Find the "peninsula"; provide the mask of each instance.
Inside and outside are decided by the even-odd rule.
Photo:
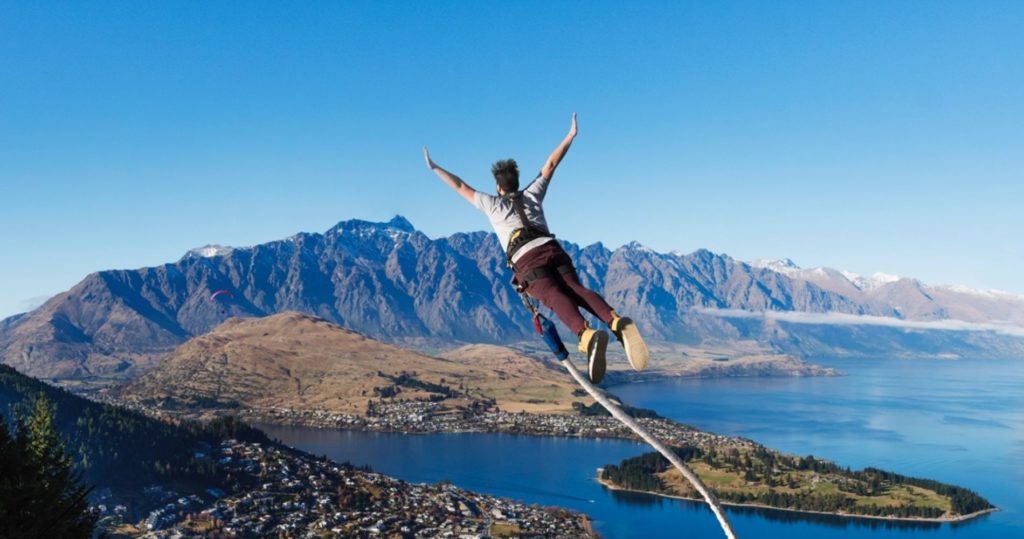
[[[930,480],[906,476],[873,468],[851,470],[812,456],[801,457],[783,454],[754,443],[735,445],[688,444],[673,449],[714,492],[724,504],[837,515],[850,517],[942,522],[963,521],[998,510],[986,500],[971,490]],[[609,488],[684,499],[701,500],[688,482],[657,453],[653,452],[621,461],[618,465],[608,465],[598,471],[598,481]]]

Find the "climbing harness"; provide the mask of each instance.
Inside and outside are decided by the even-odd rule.
[[[555,236],[544,227],[532,223],[527,216],[523,202],[523,195],[520,190],[503,196],[505,200],[511,202],[523,225],[512,232],[506,249],[507,259],[507,266],[514,271],[513,258],[520,248],[537,238],[546,237],[554,239]],[[575,269],[571,263],[557,266],[541,266],[522,273],[515,273],[513,280],[513,285],[523,298],[524,303],[535,316],[539,316],[535,307],[531,306],[525,292],[530,283],[541,279],[575,273]]]
[[[545,278],[553,278],[556,274],[561,275],[574,274],[576,270],[571,264],[565,264],[553,268],[550,266],[542,266],[538,267],[519,275],[516,275],[514,284],[519,291],[520,287],[524,291],[528,288],[529,284],[538,280]]]

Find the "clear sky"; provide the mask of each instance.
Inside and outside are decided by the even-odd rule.
[[[1024,292],[1024,2],[857,1],[833,2],[12,2],[0,1],[0,317],[24,310],[33,299],[66,290],[91,271],[159,265],[203,244],[250,245],[328,227],[349,218],[385,221],[400,213],[431,237],[487,228],[487,221],[425,168],[419,148],[427,143],[435,160],[479,189],[493,190],[490,162],[512,156],[526,172],[537,170],[579,112],[580,132],[546,198],[547,219],[559,237],[583,244],[600,241],[613,248],[634,239],[659,251],[707,249],[744,259],[789,257],[802,266],[824,265],[869,274],[879,270],[929,281]]]

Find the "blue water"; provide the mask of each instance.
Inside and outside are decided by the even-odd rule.
[[[906,524],[735,508],[727,510],[739,537],[850,538],[943,538],[1024,537],[1024,361],[817,360],[821,364],[839,368],[849,376],[830,378],[783,378],[680,380],[613,387],[612,391],[628,403],[657,410],[660,414],[714,432],[748,437],[776,449],[801,455],[812,454],[855,468],[873,466],[961,485],[977,491],[1002,510],[962,524]],[[611,492],[594,481],[596,468],[645,451],[646,447],[628,441],[551,438],[490,434],[452,434],[416,436],[264,426],[269,434],[310,452],[360,464],[412,482],[433,482],[446,479],[466,488],[536,503],[574,508],[593,516],[596,528],[606,539],[678,536],[715,538],[723,536],[712,514],[702,504],[645,495]]]

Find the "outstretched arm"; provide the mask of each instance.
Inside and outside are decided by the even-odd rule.
[[[541,171],[541,175],[549,179],[553,176],[554,172],[558,165],[564,157],[577,133],[577,120],[575,111],[572,116],[572,122],[569,132],[559,145],[551,154]]]
[[[424,145],[423,150],[427,166],[447,184],[455,190],[460,195],[472,204],[475,204],[475,197],[476,191],[459,177],[442,168],[433,162],[426,147]]]

